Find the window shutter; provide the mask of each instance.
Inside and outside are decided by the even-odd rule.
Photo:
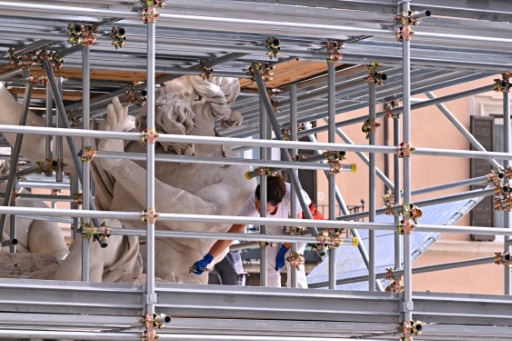
[[[493,143],[494,139],[494,128],[495,126],[493,117],[483,117],[471,116],[470,125],[470,130],[473,135],[487,151],[494,151],[494,147]],[[491,195],[484,198],[476,207],[471,210],[470,214],[471,226],[495,227],[493,201],[495,196]],[[483,159],[470,159],[470,177],[477,177],[489,174],[492,168],[488,161]],[[496,236],[486,235],[471,234],[470,237],[472,241],[493,241]],[[474,185],[470,187],[473,190],[484,188],[484,185]]]

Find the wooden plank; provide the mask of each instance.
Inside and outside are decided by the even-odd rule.
[[[115,81],[138,82],[143,82],[147,80],[146,72],[117,71],[113,70],[99,70],[91,69],[90,76],[92,80],[106,80]],[[61,77],[78,79],[82,78],[82,68],[69,68],[63,67],[60,69],[55,71],[54,73],[56,77]],[[4,65],[0,66],[0,74],[1,74],[13,69],[13,66],[9,64]],[[45,72],[39,68],[35,68],[30,71],[31,75],[45,75]],[[157,77],[163,74],[156,74]]]
[[[273,80],[266,83],[268,88],[274,88],[281,87],[288,84],[326,72],[327,68],[327,62],[313,62],[292,60],[277,64],[274,73]],[[247,89],[252,89],[257,90],[257,85],[249,79],[241,79],[240,82],[242,88]]]
[[[282,63],[276,64],[276,70],[274,70],[274,79],[267,83],[267,87],[272,88],[279,87],[326,72],[327,68],[327,63],[321,62],[315,62],[291,60]],[[146,72],[135,72],[108,70],[99,70],[91,69],[91,80],[127,81],[125,82],[146,82]],[[63,67],[55,72],[55,76],[69,78],[78,79],[82,79],[82,70],[79,68],[71,68]],[[257,90],[257,84],[248,79],[244,78],[239,80],[242,88]],[[0,66],[0,74],[1,74],[13,69],[13,65],[8,64]],[[44,71],[38,68],[31,69],[31,75],[45,75]],[[164,74],[155,74],[158,77]]]
[[[67,90],[63,91],[63,98],[64,100],[75,101],[81,101],[82,99],[82,92],[80,91],[65,91]],[[45,99],[46,97],[46,90],[44,89],[33,89],[31,97],[35,99]],[[23,97],[25,92],[25,88],[11,88],[9,89],[10,93],[15,94],[19,97]],[[95,96],[91,95],[91,99]]]

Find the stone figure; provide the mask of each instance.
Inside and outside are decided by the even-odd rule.
[[[16,239],[19,241],[15,251],[24,253],[28,252],[33,253],[40,253],[53,256],[59,261],[64,260],[69,253],[68,248],[66,244],[61,230],[56,222],[45,220],[37,220],[26,217],[16,216],[15,220],[16,224]],[[45,203],[37,200],[18,200],[16,206],[26,207],[49,208]],[[0,175],[8,175],[10,168],[10,160],[4,159],[0,159]],[[10,216],[8,215],[6,220],[2,240],[10,240]],[[0,154],[5,155],[10,155],[10,148],[0,148]],[[0,184],[0,192],[5,193],[6,185],[6,180]],[[25,189],[19,187],[19,186],[15,189],[19,193],[30,193]],[[10,247],[4,246],[1,250],[8,252]]]
[[[248,181],[244,175],[248,167],[227,165],[215,165],[195,163],[155,162],[155,209],[157,213],[209,214],[218,215],[237,215],[245,200],[256,187],[255,180]],[[157,133],[200,135],[215,138],[216,134],[215,125],[218,120],[226,128],[238,125],[243,121],[241,114],[230,109],[229,105],[235,100],[240,90],[238,79],[215,77],[205,80],[198,76],[184,76],[162,84],[156,96],[155,119]],[[105,210],[139,212],[146,208],[146,162],[107,158],[95,158],[91,167],[96,185],[95,203],[98,209]],[[207,275],[197,276],[188,274],[191,259],[196,259],[209,250],[215,240],[175,238],[157,238],[155,248],[157,264],[155,270],[156,276],[170,282],[207,284]],[[135,243],[125,236],[122,243],[109,243],[108,248],[94,250],[94,258],[91,262],[91,281],[103,280],[114,280],[118,275],[108,275],[137,269],[140,255],[145,256],[145,240],[140,239],[141,253]],[[107,119],[101,123],[99,129],[114,131],[142,131],[147,128],[145,111],[137,117],[129,116],[127,110],[116,97],[107,109]],[[155,150],[157,154],[193,155],[219,158],[236,156],[229,147],[220,145],[161,142],[156,140]],[[226,232],[230,224],[214,223],[197,223],[162,221],[156,220],[156,229],[164,229],[203,232]],[[4,87],[0,87],[0,100],[7,113],[0,117],[0,124],[16,124],[22,109]],[[79,246],[73,246],[70,255],[56,275],[58,279],[79,280],[80,263]],[[97,149],[110,151],[145,152],[145,144],[139,141],[125,142],[113,139],[98,140]],[[123,228],[145,228],[146,224],[140,221],[121,220]],[[38,161],[38,152],[23,146],[21,153],[31,161]],[[44,126],[44,121],[30,112],[27,124]],[[32,145],[38,146],[36,141],[45,138],[37,135],[26,136]],[[14,140],[13,134],[5,134],[11,144]],[[81,148],[81,143],[77,140],[77,149]],[[225,255],[220,255],[218,261]]]

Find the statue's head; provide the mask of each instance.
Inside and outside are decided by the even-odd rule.
[[[221,121],[221,127],[228,128],[239,125],[243,119],[240,113],[231,110],[229,106],[237,97],[240,91],[239,81],[235,78],[217,77],[212,77],[208,80],[204,80],[199,76],[184,76],[162,84],[156,96],[155,103],[155,127],[157,132],[169,134],[188,134],[199,125],[203,125],[205,129],[209,130],[210,135],[213,131],[215,121]],[[174,150],[177,154],[194,155],[194,148],[193,144],[179,143],[159,142],[165,150]],[[146,128],[146,112],[136,118],[136,128],[141,131]],[[195,134],[206,133],[205,130],[196,129]]]

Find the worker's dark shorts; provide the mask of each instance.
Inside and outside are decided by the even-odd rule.
[[[214,266],[214,273],[209,273],[209,279],[208,284],[238,285],[244,286],[245,282],[246,274],[244,273],[243,266],[241,259],[240,252],[238,251],[229,251],[223,260]]]

